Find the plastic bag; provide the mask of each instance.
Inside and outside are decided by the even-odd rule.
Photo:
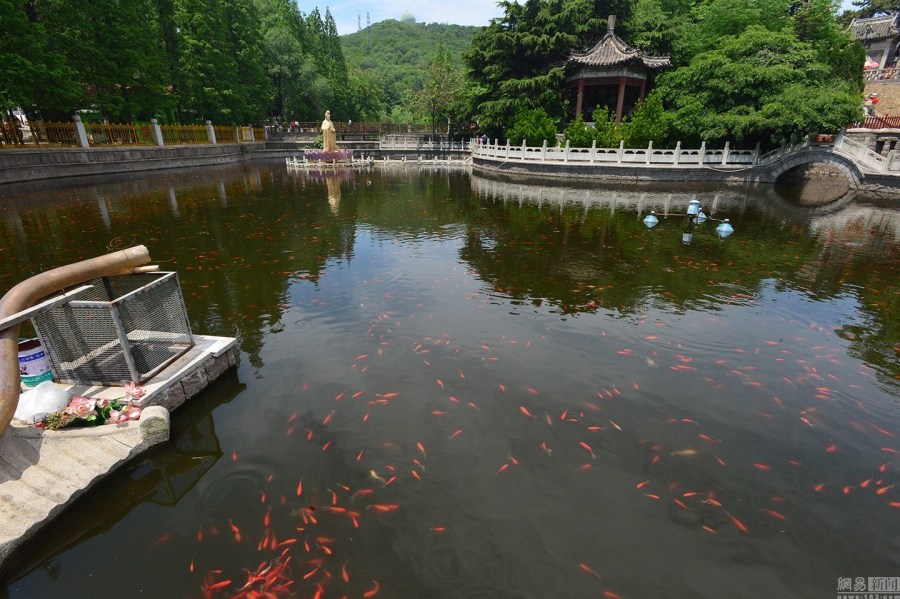
[[[47,414],[66,407],[70,400],[69,392],[50,381],[44,381],[35,387],[20,395],[18,405],[14,417],[29,422],[35,422]]]

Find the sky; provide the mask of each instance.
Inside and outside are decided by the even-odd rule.
[[[329,8],[335,20],[339,35],[345,35],[358,31],[358,15],[361,19],[362,27],[366,27],[367,11],[373,24],[388,19],[399,20],[404,13],[409,12],[421,23],[446,23],[450,24],[486,26],[492,18],[501,16],[502,12],[493,1],[487,0],[361,0],[333,0],[327,3],[307,0],[298,0],[298,5],[301,12],[307,14],[317,7],[324,17],[325,8]]]

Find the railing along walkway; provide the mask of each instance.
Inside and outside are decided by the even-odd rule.
[[[674,149],[662,149],[654,148],[652,142],[645,148],[626,148],[623,141],[618,148],[598,148],[595,141],[591,148],[571,147],[568,142],[563,147],[549,147],[545,141],[542,147],[528,146],[524,143],[514,146],[508,142],[502,146],[497,139],[490,143],[473,145],[473,157],[499,159],[511,161],[552,162],[594,164],[642,165],[706,165],[748,167],[757,164],[759,156],[759,147],[753,150],[733,150],[728,142],[722,149],[708,149],[704,141],[699,149],[685,149],[679,141]]]
[[[418,151],[427,152],[469,152],[472,143],[471,140],[457,141],[442,140],[426,142],[415,136],[391,135],[381,137],[379,141],[379,150],[386,150]]]
[[[900,171],[900,160],[896,160],[894,150],[884,157],[865,146],[840,134],[836,136],[812,136],[802,142],[786,145],[762,154],[759,145],[753,150],[732,149],[728,143],[721,149],[709,149],[704,142],[699,149],[685,149],[679,141],[674,149],[657,149],[650,143],[647,148],[626,148],[623,141],[618,148],[578,148],[570,147],[568,143],[562,147],[548,147],[546,141],[542,147],[527,146],[524,142],[520,145],[500,144],[498,140],[485,144],[477,143],[471,147],[473,158],[486,158],[514,162],[546,162],[578,164],[591,164],[700,167],[740,168],[766,167],[801,153],[813,150],[837,154],[853,162],[859,167],[868,171],[883,173]],[[825,138],[823,141],[812,141],[813,137]]]

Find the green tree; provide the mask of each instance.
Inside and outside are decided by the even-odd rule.
[[[449,119],[453,120],[457,115],[452,114],[452,110],[462,93],[464,82],[463,74],[461,68],[455,64],[453,57],[448,49],[439,48],[437,55],[428,67],[426,79],[422,88],[416,92],[413,101],[413,108],[420,122],[430,122],[433,131],[437,130],[437,124],[445,122]]]
[[[652,141],[656,147],[665,147],[669,141],[669,133],[671,116],[663,109],[662,95],[655,91],[638,104],[630,121],[624,124],[622,134],[626,144],[630,147],[643,147]]]
[[[855,16],[860,17],[870,17],[881,14],[886,14],[892,12],[900,12],[900,1],[896,0],[855,0],[852,4],[856,7]]]
[[[260,122],[266,115],[273,99],[273,90],[266,76],[264,65],[265,50],[260,24],[260,18],[252,0],[229,0],[223,3],[226,31],[226,48],[234,58],[234,69],[229,80],[230,86],[223,89],[223,96],[236,123]]]
[[[71,107],[81,91],[72,78],[72,73],[64,56],[52,49],[48,43],[45,26],[38,19],[33,3],[24,3],[18,0],[0,0],[0,110],[7,110],[20,106],[32,112],[39,111],[44,118],[66,118],[71,116]]]
[[[528,146],[541,146],[545,140],[552,146],[557,130],[555,121],[545,111],[538,109],[520,109],[515,116],[510,127],[506,132],[506,136],[513,144],[517,144],[524,140]]]
[[[632,44],[652,55],[671,55],[679,32],[685,25],[690,11],[694,4],[693,0],[635,0],[632,17],[627,24],[627,30]]]
[[[568,141],[571,147],[578,147],[582,148],[591,146],[594,142],[593,127],[587,127],[581,115],[578,115],[568,126],[564,132],[565,139]]]
[[[347,65],[343,55],[340,39],[337,32],[336,25],[330,10],[326,8],[322,43],[323,57],[325,66],[324,70],[331,83],[334,95],[335,110],[338,114],[347,115],[352,114],[349,102],[350,88]]]
[[[384,92],[377,78],[371,73],[364,71],[357,66],[349,66],[348,71],[348,78],[350,86],[350,95],[351,117],[357,120],[372,122],[380,121],[387,116],[387,107],[384,101]]]
[[[498,2],[505,15],[494,20],[473,41],[472,47],[465,55],[470,77],[477,83],[482,92],[475,100],[474,110],[481,127],[492,133],[500,132],[521,109],[539,108],[555,119],[563,119],[566,107],[562,94],[564,62],[573,50],[583,50],[598,40],[604,29],[607,15],[615,14],[627,21],[632,3],[621,0],[526,0],[523,4],[510,0]]]
[[[601,109],[595,110],[594,115],[595,123],[592,133],[594,139],[597,143],[597,147],[606,148],[617,147],[622,139],[622,125],[615,122],[615,114],[611,113],[608,107]]]
[[[181,92],[180,97],[182,105],[178,120],[199,121],[206,119],[219,123],[237,123],[238,116],[233,112],[233,87],[236,83],[237,64],[227,42],[228,34],[223,16],[224,10],[222,0],[174,0],[174,19],[179,32],[178,54]]]
[[[859,115],[860,98],[858,88],[853,82],[835,81],[827,65],[818,61],[817,51],[812,45],[798,39],[792,30],[773,31],[762,26],[751,26],[740,34],[720,38],[716,48],[698,55],[687,65],[665,74],[660,78],[658,90],[673,110],[672,124],[676,134],[686,141],[734,141],[748,143],[760,141],[778,144],[818,131],[836,131]]]
[[[220,123],[243,123],[261,119],[273,101],[263,69],[264,52],[258,17],[250,0],[175,0],[175,22],[179,31],[179,68],[184,119],[200,121],[207,119]]]
[[[69,108],[95,108],[107,118],[118,121],[150,118],[168,102],[166,60],[156,3],[150,0],[48,0],[35,5],[36,18],[53,34],[47,40],[50,52],[64,56],[75,82],[81,86],[83,97],[81,104]]]
[[[676,40],[674,58],[676,65],[683,65],[688,63],[695,57],[708,52],[716,51],[723,38],[742,34],[749,26],[760,27],[773,32],[780,31],[790,26],[790,0],[708,0],[696,4],[690,15],[690,20],[686,22]]]
[[[827,65],[834,80],[851,83],[861,92],[863,88],[863,71],[861,67],[865,59],[865,52],[861,45],[846,28],[838,25],[836,18],[838,4],[836,0],[805,0],[796,7],[792,20],[798,39],[812,45],[817,53],[817,60]]]
[[[427,70],[440,48],[444,48],[453,55],[454,61],[460,62],[463,51],[470,47],[472,38],[480,28],[439,23],[420,23],[386,20],[372,25],[358,32],[342,36],[341,43],[348,67],[351,72],[351,87],[354,70],[375,79],[383,93],[378,102],[385,105],[385,113],[389,113],[395,105],[405,105],[405,111],[409,112],[414,92],[425,85]],[[460,110],[454,101],[453,114],[469,114],[468,105]]]
[[[301,44],[287,23],[276,23],[265,29],[263,36],[263,44],[265,51],[265,71],[271,82],[274,94],[273,99],[272,114],[282,119],[287,115],[294,116],[301,110],[302,86],[301,76],[306,58]]]

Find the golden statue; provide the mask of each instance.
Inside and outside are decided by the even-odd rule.
[[[324,120],[321,127],[323,139],[323,150],[327,153],[333,153],[339,151],[336,142],[336,130],[330,118],[330,111],[326,111]]]

